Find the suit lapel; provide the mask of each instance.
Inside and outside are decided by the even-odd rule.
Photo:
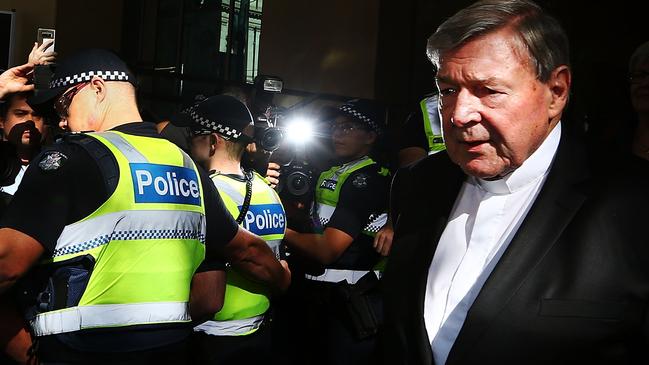
[[[461,358],[470,352],[492,321],[515,294],[530,273],[555,243],[565,228],[586,199],[581,183],[587,178],[586,159],[581,150],[574,148],[566,132],[562,138],[553,166],[543,187],[526,217],[501,258],[490,275],[468,313],[464,324],[448,357],[447,364],[461,363]]]
[[[422,207],[420,212],[414,212],[420,216],[416,223],[418,227],[416,240],[417,248],[413,257],[417,261],[412,263],[418,270],[414,277],[417,282],[417,295],[415,299],[418,304],[417,311],[413,316],[419,320],[417,328],[416,340],[418,344],[420,364],[432,364],[432,353],[424,321],[424,301],[426,290],[428,271],[440,237],[447,223],[450,212],[455,202],[465,176],[461,169],[451,161],[445,153],[441,153],[433,157],[429,157],[427,163],[422,164],[416,168],[421,169],[421,173],[414,171],[413,176],[419,177],[411,183],[411,192],[429,192],[425,196],[415,197],[417,201],[412,206]]]

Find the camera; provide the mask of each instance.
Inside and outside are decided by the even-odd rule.
[[[43,44],[44,41],[48,40],[52,40],[52,44],[45,50],[50,51],[55,51],[55,29],[43,28],[38,28],[37,33],[37,40],[38,44]]]
[[[273,104],[273,95],[282,92],[283,82],[280,77],[265,75],[258,75],[255,79],[255,100],[252,108],[255,114],[255,142],[269,158],[273,153],[273,160],[281,166],[279,182],[277,190],[282,199],[304,202],[311,198],[313,190],[314,171],[306,158],[305,145],[313,135],[312,127],[313,121],[299,120],[296,110],[314,100],[314,97],[287,108]],[[285,141],[289,141],[286,147],[278,151]],[[258,164],[265,171],[268,159],[265,164]]]
[[[293,160],[281,167],[281,178],[277,189],[280,195],[289,199],[296,200],[304,200],[309,197],[313,190],[314,172],[306,160],[300,159],[302,160]]]
[[[285,199],[307,203],[312,197],[314,181],[317,176],[312,166],[308,161],[306,151],[306,145],[313,138],[312,121],[298,119],[294,118],[291,123],[288,123],[285,127],[286,137],[289,142],[287,145],[288,149],[288,158],[284,159],[285,162],[281,163],[280,180],[278,187],[278,191],[281,197]]]
[[[255,123],[255,130],[254,139],[258,146],[266,152],[271,153],[277,150],[281,145],[284,138],[284,133],[282,129],[278,127],[278,121],[284,117],[284,108],[272,106],[268,106],[266,111],[257,117],[257,123]]]
[[[54,62],[49,64],[41,64],[35,65],[33,81],[37,93],[43,89],[48,89],[54,70],[55,66]],[[52,44],[44,51],[55,51],[55,30],[46,28],[38,28],[37,33],[37,43],[40,45],[49,40],[52,40]]]
[[[252,110],[255,115],[255,137],[254,139],[257,144],[264,152],[271,153],[275,151],[280,147],[284,137],[284,133],[278,126],[278,122],[284,116],[285,108],[280,107],[273,105],[273,98],[274,94],[281,93],[283,86],[283,82],[279,77],[266,75],[257,75],[254,80],[255,90],[255,95]]]

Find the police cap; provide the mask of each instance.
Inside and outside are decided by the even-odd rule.
[[[228,95],[214,95],[185,110],[181,113],[188,117],[175,119],[173,122],[179,125],[189,127],[195,132],[213,132],[218,134],[227,140],[243,140],[251,143],[254,135],[254,124],[253,119],[249,110],[244,103],[233,97]]]
[[[385,108],[376,102],[365,99],[353,99],[346,102],[339,107],[339,114],[345,115],[350,117],[378,134],[382,134],[385,124]]]
[[[57,97],[70,87],[83,82],[91,81],[93,76],[99,77],[106,81],[117,81],[128,82],[135,85],[135,78],[126,65],[115,53],[105,49],[83,49],[61,60],[56,66],[49,84],[49,88],[36,90],[34,96],[29,99],[29,103],[33,105],[43,104]]]

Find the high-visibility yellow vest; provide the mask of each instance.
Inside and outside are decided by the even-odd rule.
[[[335,166],[328,170],[320,174],[315,190],[314,213],[314,217],[320,221],[316,222],[316,227],[323,227],[327,225],[333,214],[338,204],[342,187],[348,178],[356,171],[367,166],[377,164],[368,155],[358,160],[350,162],[341,166]],[[368,236],[373,237],[387,223],[387,212],[377,212],[374,214],[370,215],[361,233]],[[385,176],[389,175],[389,169],[382,167],[378,169],[379,175]],[[384,265],[384,260],[381,260],[374,269],[382,270]],[[384,197],[377,197],[378,200]]]
[[[433,95],[420,100],[420,106],[424,123],[424,127],[429,149],[428,154],[430,155],[445,150],[445,144],[443,138],[441,120],[439,114],[439,105],[438,107],[439,100],[438,95]]]
[[[190,322],[188,306],[192,276],[205,255],[205,233],[206,225],[202,186],[197,168],[188,155],[165,139],[130,135],[114,131],[87,134],[105,145],[115,157],[119,170],[119,179],[115,191],[97,210],[79,221],[66,226],[58,239],[49,265],[60,265],[68,260],[89,254],[94,260],[94,266],[78,304],[38,314],[31,322],[35,335],[40,336],[70,332],[93,328],[122,327],[126,326]]]
[[[255,332],[263,322],[263,316],[270,306],[269,289],[263,285],[247,279],[234,268],[230,267],[227,270],[227,281],[223,308],[215,315],[214,319],[195,327],[195,331],[222,336],[245,335]],[[246,229],[256,234],[265,240],[278,259],[280,248],[286,227],[286,217],[284,209],[278,194],[270,187],[265,179],[256,173],[252,174],[252,192],[249,208],[241,224]],[[226,207],[235,219],[239,216],[246,194],[246,181],[229,176],[218,174],[211,174],[211,178],[217,188]]]

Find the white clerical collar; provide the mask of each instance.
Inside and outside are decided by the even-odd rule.
[[[546,174],[550,167],[559,144],[561,133],[561,123],[559,122],[553,129],[537,150],[533,152],[523,164],[515,170],[506,176],[500,179],[487,181],[479,178],[472,178],[468,181],[473,184],[477,183],[480,187],[488,192],[495,194],[510,194],[533,183]]]

